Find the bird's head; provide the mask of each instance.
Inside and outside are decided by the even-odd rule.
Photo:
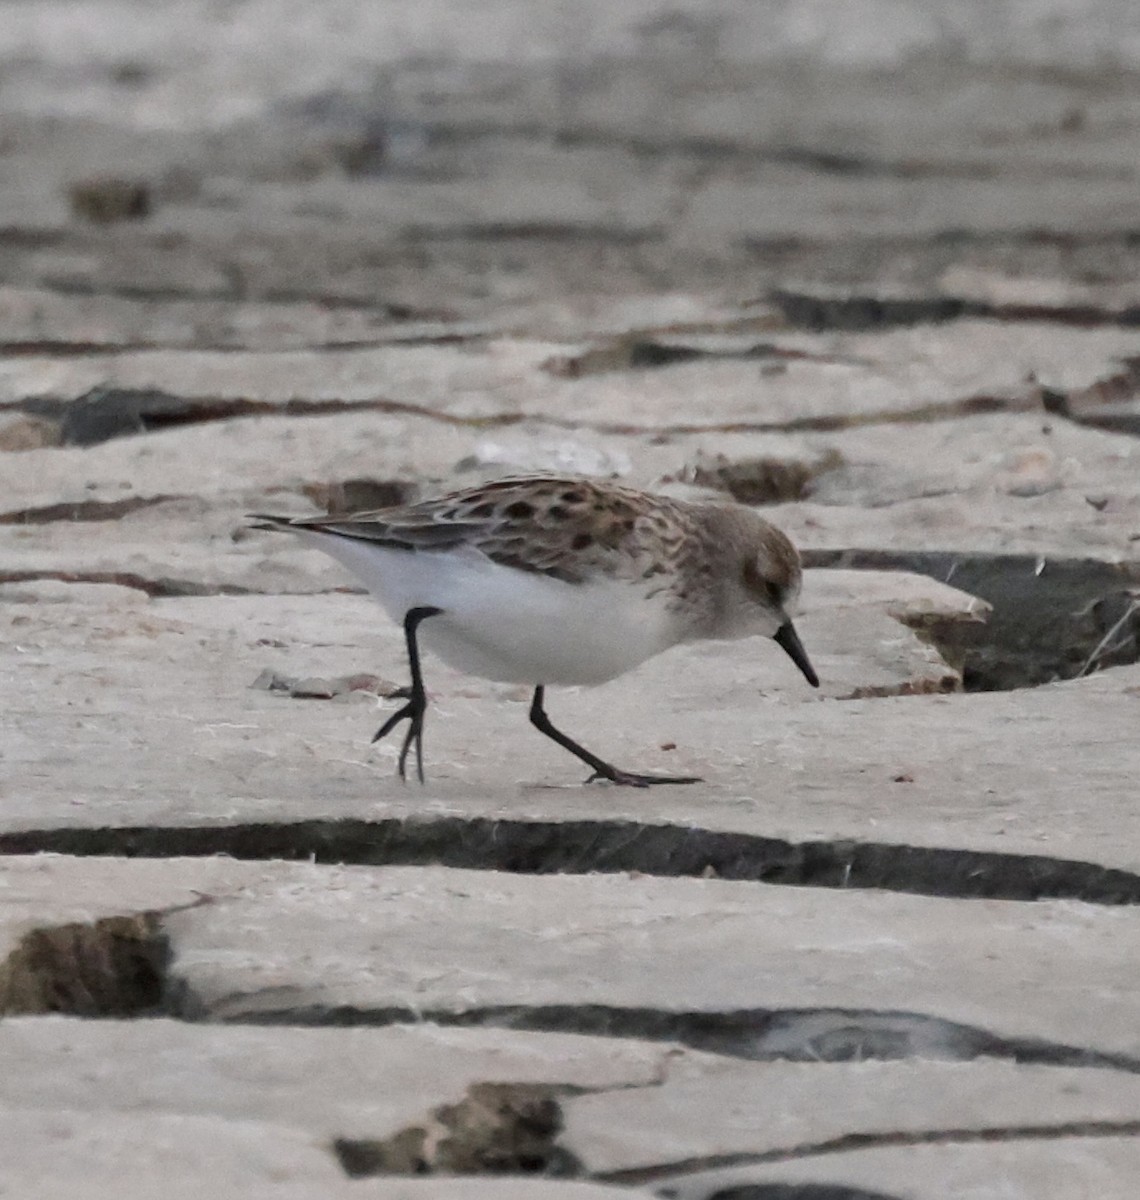
[[[759,634],[770,637],[786,652],[813,687],[819,687],[819,679],[807,656],[792,621],[797,606],[802,580],[800,557],[790,540],[778,529],[749,510],[741,508],[732,512],[725,530],[729,544],[732,584],[728,592],[726,617],[735,637]]]

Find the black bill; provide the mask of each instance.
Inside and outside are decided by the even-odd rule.
[[[808,658],[793,624],[790,621],[781,626],[772,639],[785,651],[801,671],[811,686],[819,687],[819,679]]]

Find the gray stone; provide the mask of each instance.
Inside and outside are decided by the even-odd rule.
[[[11,414],[0,418],[0,452],[24,452],[58,445],[61,439],[60,430],[58,422],[37,417],[18,414]]]
[[[99,224],[128,220],[140,220],[150,215],[154,201],[150,185],[144,180],[102,175],[74,181],[68,188],[69,205],[74,216]]]

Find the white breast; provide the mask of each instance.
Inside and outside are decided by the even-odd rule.
[[[421,644],[457,669],[492,680],[525,684],[591,685],[613,679],[680,640],[680,633],[665,607],[663,595],[649,598],[638,585],[606,579],[593,583],[573,584],[498,564],[468,546],[445,551],[403,551],[355,540],[298,530],[304,538],[341,562],[369,588],[395,621],[401,622],[408,609],[429,605],[444,610],[420,626]]]

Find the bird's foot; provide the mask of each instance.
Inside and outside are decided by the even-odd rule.
[[[424,782],[422,743],[424,720],[427,704],[426,694],[413,686],[406,686],[389,693],[391,697],[407,699],[407,703],[388,718],[372,738],[373,744],[382,739],[403,721],[407,720],[409,724],[398,759],[398,772],[402,780],[406,778],[406,764],[409,753],[414,745],[415,751],[417,776],[420,783]]]
[[[619,785],[643,788],[656,785],[672,785],[691,784],[703,782],[700,777],[662,776],[633,773],[610,767],[605,770],[597,770],[587,779],[586,783],[606,781]]]

